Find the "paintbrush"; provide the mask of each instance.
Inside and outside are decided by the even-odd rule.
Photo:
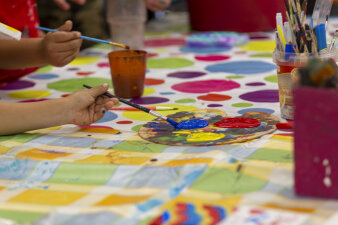
[[[112,42],[100,39],[89,37],[81,35],[80,38],[82,39],[91,41],[101,43],[107,44],[119,47],[126,49],[130,49],[130,47],[124,44],[116,43],[117,42]],[[57,30],[48,28],[37,26],[36,27],[37,29],[49,32],[60,32]]]
[[[119,101],[124,103],[130,106],[145,112],[150,114],[154,116],[162,119],[167,121],[173,126],[176,128],[178,124],[178,123],[171,119],[150,109],[134,103],[124,99],[111,94],[107,92],[102,95],[104,95],[110,98],[117,98]],[[89,89],[93,87],[91,87],[87,85],[83,84],[84,87]]]

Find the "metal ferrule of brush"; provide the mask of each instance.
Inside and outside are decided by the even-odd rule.
[[[156,112],[152,110],[150,110],[149,113],[150,114],[156,117],[160,118],[164,120],[167,120],[167,117]]]

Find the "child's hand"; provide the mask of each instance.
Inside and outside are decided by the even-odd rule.
[[[169,7],[171,3],[171,0],[146,0],[146,5],[148,9],[154,12],[161,11],[162,11]]]
[[[79,52],[82,43],[82,39],[80,39],[81,33],[76,31],[70,32],[72,28],[72,21],[66,21],[65,24],[58,28],[59,32],[54,33],[50,32],[46,34],[42,41],[42,48],[43,54],[48,63],[54,66],[61,67],[69,63],[75,59]]]
[[[71,119],[70,123],[83,126],[89,125],[94,122],[102,118],[105,112],[118,103],[118,100],[115,98],[109,98],[103,95],[109,88],[109,84],[103,84],[103,85],[95,87],[88,89],[78,91],[67,97],[66,97],[71,105]]]

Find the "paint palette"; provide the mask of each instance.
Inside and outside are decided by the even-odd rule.
[[[168,123],[159,119],[156,119],[146,124],[139,130],[139,135],[144,139],[156,143],[168,145],[175,145],[182,146],[186,145],[191,146],[198,146],[221,145],[251,140],[272,132],[276,130],[276,123],[280,122],[276,116],[267,113],[255,111],[247,112],[238,118],[246,118],[255,119],[260,122],[260,126],[245,128],[225,128],[216,126],[215,123],[221,121],[226,117],[228,118],[227,114],[223,111],[215,109],[201,109],[188,112],[182,111],[168,116],[168,118],[175,120],[177,122],[193,119],[199,119],[207,121],[209,125],[207,127],[194,129],[176,129]]]

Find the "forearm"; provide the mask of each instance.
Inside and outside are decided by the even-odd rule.
[[[40,102],[26,103],[16,103],[0,102],[0,135],[14,134],[30,130],[45,128],[65,124],[70,122],[72,114],[70,116],[71,109],[71,105],[66,98],[61,99],[57,99],[44,101]]]
[[[47,64],[46,56],[45,58],[42,47],[42,38],[32,38],[26,39],[24,38],[19,41],[13,40],[0,40],[0,68],[5,69],[17,69],[30,67],[39,66]]]

